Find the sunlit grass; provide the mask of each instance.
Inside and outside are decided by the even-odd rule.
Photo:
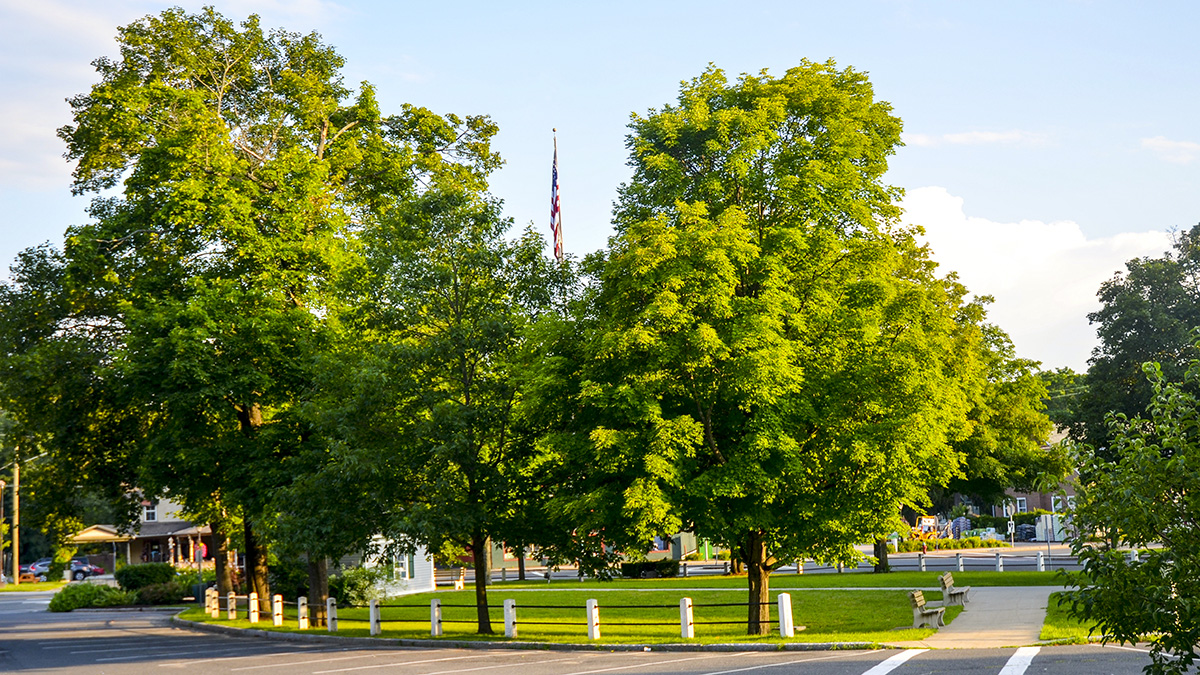
[[[0,592],[31,592],[56,590],[66,585],[67,581],[49,581],[45,582],[27,582],[19,584],[8,583],[0,587]]]

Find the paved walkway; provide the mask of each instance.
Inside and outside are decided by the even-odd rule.
[[[1044,622],[1049,595],[1062,588],[1049,586],[1025,587],[977,587],[970,591],[970,601],[963,612],[948,625],[926,639],[918,641],[897,642],[895,646],[927,648],[991,648],[1024,646],[1037,643]]]

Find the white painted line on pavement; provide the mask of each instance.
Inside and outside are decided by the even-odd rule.
[[[894,655],[865,672],[863,675],[885,675],[898,667],[910,659],[929,650],[927,649],[912,649],[903,651]]]
[[[854,652],[828,656],[813,657],[769,664],[764,664],[733,669],[709,672],[701,675],[723,675],[754,670],[791,665],[810,662],[847,658],[851,656],[875,653],[881,650],[873,650],[866,652]]]
[[[261,655],[269,655],[273,652],[262,650],[269,645],[260,644],[258,645],[249,645],[215,650],[211,649],[195,651],[189,651],[181,652],[168,650],[167,652],[152,654],[142,653],[131,655],[100,658],[96,659],[96,663],[127,660],[139,658],[146,656],[165,657],[169,658],[178,655],[194,654],[198,653],[207,654],[253,650],[258,650]],[[159,649],[155,651],[161,651],[161,647]]]
[[[422,675],[445,675],[453,673],[470,672],[500,668],[511,668],[545,664],[573,660],[579,657],[571,657],[538,661],[510,663],[452,670],[434,671]],[[326,671],[315,671],[313,675],[361,670],[386,667],[404,667],[411,664],[403,662],[398,663],[382,664]]]
[[[294,662],[249,666],[231,669],[231,672],[268,668],[294,666],[348,660],[384,657],[397,657],[395,652],[378,652],[376,653],[360,653],[348,656],[309,660],[301,662]],[[452,660],[484,658],[489,654],[476,655],[433,659],[405,662],[409,664],[416,664]],[[426,651],[415,653],[431,653]]]
[[[182,647],[186,647],[190,648],[194,647],[217,646],[228,644],[223,642],[208,642],[210,643],[188,644],[184,645],[176,644],[170,644],[158,646],[144,645],[146,644],[98,649],[85,649],[77,651],[70,651],[69,654],[96,654],[140,650],[144,651],[151,650],[176,649]],[[49,647],[43,647],[43,649],[49,649]]]
[[[288,656],[296,654],[308,655],[309,654],[332,653],[350,651],[348,648],[339,648],[335,649],[321,649],[310,651],[299,650],[237,656],[216,657],[205,659],[183,660],[175,662],[157,664],[161,667],[169,667],[178,668],[191,665],[219,661],[224,662],[242,659],[255,658],[261,656]],[[288,647],[307,647],[303,645],[288,645]],[[257,667],[266,667],[264,666],[254,666]]]
[[[656,661],[651,664],[643,662],[631,665],[609,667],[563,674],[566,675],[585,675],[622,670],[626,670],[634,668],[644,668],[650,665],[660,665],[715,658],[716,654],[708,654],[703,656],[692,657],[661,661]],[[754,652],[740,652],[727,655],[733,657],[744,656]]]
[[[1040,647],[1022,647],[1017,649],[1000,672],[999,675],[1023,675],[1031,664],[1033,659],[1040,651]]]

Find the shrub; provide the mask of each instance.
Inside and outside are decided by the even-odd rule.
[[[1044,515],[1049,515],[1051,512],[1043,509],[1035,509],[1034,511],[1018,513],[1013,516],[1014,525],[1035,525],[1039,516]]]
[[[187,586],[175,579],[167,582],[150,584],[139,589],[136,593],[136,603],[142,605],[165,605],[182,603],[187,591]]]
[[[146,563],[137,565],[128,565],[115,572],[114,575],[121,588],[128,591],[134,591],[153,584],[163,584],[171,581],[177,575],[174,567],[167,563]]]
[[[130,594],[117,588],[102,585],[85,583],[76,583],[65,586],[54,595],[49,604],[49,611],[56,612],[64,612],[85,607],[106,607],[130,604]]]
[[[899,552],[914,552],[922,550],[922,543],[926,544],[928,550],[951,550],[981,548],[1010,547],[1009,543],[999,540],[983,540],[978,537],[967,537],[960,539],[937,539],[924,542],[913,540],[904,540],[899,543]]]
[[[330,578],[329,583],[330,593],[336,600],[339,606],[367,605],[371,599],[379,599],[379,592],[376,585],[382,580],[383,572],[375,568],[357,567],[345,570],[341,575]]]
[[[621,563],[621,573],[623,577],[632,578],[655,577],[676,577],[679,572],[679,562],[671,559]]]

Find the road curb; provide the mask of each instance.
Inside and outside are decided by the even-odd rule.
[[[227,635],[249,636],[287,642],[352,645],[382,647],[405,647],[459,649],[505,649],[512,650],[640,652],[649,651],[679,652],[808,651],[871,649],[877,646],[873,643],[850,643],[846,642],[824,643],[792,643],[770,644],[757,643],[673,644],[604,644],[484,641],[354,637],[325,634],[290,633],[226,626],[185,620],[176,615],[171,618],[171,624],[182,629]]]

